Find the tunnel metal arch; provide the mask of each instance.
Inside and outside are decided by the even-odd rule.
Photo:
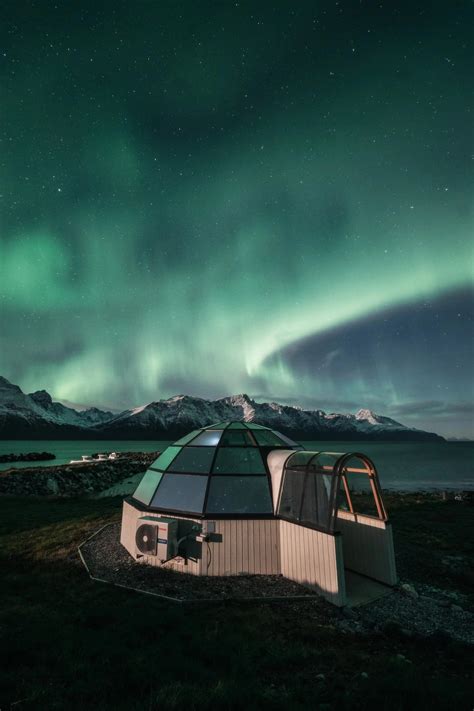
[[[312,466],[314,473],[331,475],[331,486],[329,495],[327,523],[325,527],[317,526],[311,526],[330,532],[334,532],[335,524],[339,507],[339,494],[341,482],[343,486],[350,513],[356,517],[360,515],[355,511],[349,485],[347,479],[347,473],[364,474],[368,477],[378,516],[370,516],[385,522],[388,518],[384,507],[378,473],[372,460],[365,454],[358,452],[341,453],[320,451],[312,452],[305,450],[298,450],[290,453],[283,463],[283,474],[280,484],[280,488],[275,513],[280,518],[287,518],[281,512],[281,503],[288,470],[304,471],[304,477],[298,519],[290,519],[294,522],[303,525],[309,525],[301,520],[305,492],[308,479]],[[316,460],[323,456],[335,457],[335,461],[331,464],[320,464],[317,471],[314,470]],[[349,462],[354,459],[359,460],[363,466],[348,466]],[[291,461],[299,458],[306,459],[305,463],[294,463]]]

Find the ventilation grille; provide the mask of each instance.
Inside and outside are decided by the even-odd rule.
[[[135,538],[137,550],[144,555],[157,555],[157,549],[158,527],[156,525],[146,524],[142,524],[137,529]]]

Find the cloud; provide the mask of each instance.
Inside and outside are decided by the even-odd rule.
[[[394,415],[407,416],[413,415],[421,417],[427,415],[431,417],[438,417],[472,415],[474,416],[474,404],[467,402],[448,402],[436,400],[422,400],[403,403],[389,407],[390,413]]]

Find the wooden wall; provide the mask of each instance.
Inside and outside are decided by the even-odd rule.
[[[280,574],[317,592],[336,605],[344,605],[346,601],[344,567],[390,585],[397,583],[391,525],[371,517],[339,511],[336,535],[327,534],[279,519],[247,520],[215,520],[215,532],[210,535],[209,543],[190,540],[187,544],[188,558],[186,562],[181,558],[168,562],[165,567],[192,574],[216,576],[246,574]],[[155,556],[142,556],[136,559],[135,536],[138,519],[143,516],[160,518],[160,514],[149,511],[142,512],[124,500],[121,536],[121,543],[139,563],[160,566],[160,562]],[[172,515],[180,520],[179,537],[183,536],[192,525],[201,522]]]
[[[392,530],[391,524],[372,517],[339,510],[336,525],[336,529],[341,532],[345,567],[355,572],[362,574],[389,585],[396,585],[397,579]]]
[[[281,573],[286,577],[314,590],[336,605],[345,605],[345,583],[341,536],[331,535],[282,520],[280,520],[280,543]]]
[[[234,575],[242,573],[267,574],[280,574],[279,523],[278,519],[252,520],[241,519],[237,520],[215,520],[216,531],[212,535],[208,547],[206,543],[202,543],[202,575]]]
[[[143,556],[137,557],[136,553],[135,538],[138,519],[143,516],[157,518],[164,516],[156,512],[148,511],[144,512],[137,509],[126,501],[124,501],[120,542],[135,559],[138,563],[161,567],[161,561],[155,556]],[[174,570],[178,572],[184,572],[197,575],[201,575],[201,544],[191,541],[189,549],[189,557],[186,562],[181,558],[175,559],[166,563],[166,567]],[[193,523],[200,522],[173,515],[172,518],[178,518],[184,523],[180,523],[178,536],[182,536],[186,533],[185,529],[191,527]]]

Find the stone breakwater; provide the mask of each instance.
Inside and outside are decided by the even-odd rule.
[[[73,464],[45,467],[37,467],[18,469],[13,468],[0,472],[0,495],[23,496],[62,496],[66,497],[97,493],[113,486],[126,478],[146,470],[159,454],[158,452],[122,452],[117,459],[98,463]]]

